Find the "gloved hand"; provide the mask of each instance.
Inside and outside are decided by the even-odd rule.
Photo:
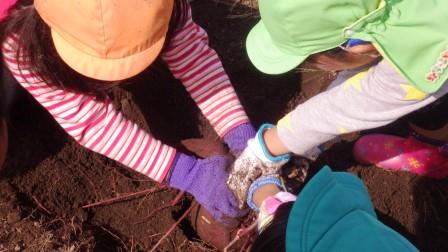
[[[170,175],[167,180],[169,185],[178,189],[191,193],[200,204],[205,207],[216,220],[226,224],[226,219],[233,218],[243,217],[248,212],[239,209],[237,200],[233,194],[226,185],[226,181],[228,177],[227,167],[230,166],[232,160],[228,157],[221,155],[217,155],[202,159],[198,159],[192,156],[178,153]]]
[[[289,160],[290,156],[289,154],[273,157],[268,151],[264,142],[263,136],[263,132],[267,129],[274,127],[274,125],[264,124],[259,129],[255,137],[249,140],[247,147],[236,160],[232,166],[227,184],[238,199],[240,208],[243,208],[246,201],[248,191],[251,184],[258,178],[262,176],[277,176],[281,167]]]
[[[232,154],[236,157],[238,157],[243,151],[247,146],[247,141],[255,136],[256,132],[252,125],[249,123],[244,123],[234,128],[227,133],[223,138],[224,141],[228,146]]]

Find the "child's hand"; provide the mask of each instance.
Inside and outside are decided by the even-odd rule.
[[[225,224],[228,218],[237,218],[245,215],[248,211],[243,211],[238,208],[238,201],[226,185],[226,181],[229,175],[227,169],[232,160],[227,156],[221,155],[217,155],[202,159],[198,159],[192,156],[178,153],[176,162],[168,179],[168,184],[173,187],[188,192],[193,195],[196,200],[209,211],[212,216],[217,220]]]
[[[286,163],[289,159],[289,155],[283,155],[275,157],[271,156],[267,150],[263,138],[263,131],[273,126],[269,125],[263,125],[257,133],[256,137],[249,140],[246,148],[237,159],[232,166],[232,168],[227,183],[229,187],[238,199],[240,208],[243,208],[247,197],[247,193],[251,184],[258,178],[262,176],[277,176],[282,165]]]

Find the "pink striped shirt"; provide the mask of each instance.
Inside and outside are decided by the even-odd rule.
[[[35,72],[28,66],[21,66],[21,73],[18,69],[18,61],[15,54],[18,44],[14,36],[9,36],[3,44],[2,49],[6,65],[20,84],[49,112],[67,133],[83,146],[117,161],[159,182],[163,181],[171,166],[176,153],[175,149],[154,138],[150,133],[143,130],[137,125],[123,116],[121,112],[116,110],[109,99],[103,102],[97,101],[94,97],[57,88],[39,80]],[[228,131],[237,126],[249,121],[243,109],[215,51],[208,46],[208,37],[205,31],[193,21],[189,10],[188,19],[184,26],[177,30],[168,47],[161,55],[176,78],[180,79],[193,99],[220,136],[224,136]]]

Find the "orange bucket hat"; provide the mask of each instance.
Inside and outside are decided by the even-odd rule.
[[[63,0],[34,0],[34,6],[41,18],[50,26],[52,38],[56,49],[61,58],[74,70],[88,77],[101,80],[110,81],[122,80],[133,76],[141,72],[153,62],[159,54],[164,44],[173,8],[173,0]]]

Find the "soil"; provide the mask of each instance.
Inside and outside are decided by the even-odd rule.
[[[146,251],[151,248],[191,204],[191,197],[184,197],[179,204],[157,212],[155,216],[140,224],[135,223],[145,219],[151,210],[165,203],[169,203],[177,194],[176,190],[168,189],[110,205],[82,209],[83,205],[132,192],[137,192],[155,187],[154,182],[102,156],[86,150],[70,139],[48,114],[24,90],[19,90],[9,120],[10,149],[0,179],[0,251]],[[192,0],[193,11],[196,21],[209,33],[211,46],[217,50],[249,116],[256,127],[265,122],[275,122],[288,111],[325,88],[334,76],[324,72],[310,71],[305,67],[280,76],[268,76],[257,71],[248,60],[244,47],[245,36],[258,19],[254,11],[244,6],[228,4],[224,1],[214,1]],[[378,168],[357,165],[351,156],[353,141],[342,141],[329,149],[310,167],[313,172],[327,163],[334,169],[354,173],[364,181],[372,198],[377,214],[382,221],[406,237],[422,251],[448,251],[448,202],[446,194],[448,190],[448,181],[427,179],[403,172],[391,173]],[[161,63],[156,69],[143,73],[138,83],[113,89],[110,94],[118,108],[127,116],[168,144],[179,146],[182,139],[196,137],[217,138],[181,85]],[[157,251],[215,251],[197,238],[186,220],[161,244]],[[406,134],[406,122],[401,121],[374,131]]]

